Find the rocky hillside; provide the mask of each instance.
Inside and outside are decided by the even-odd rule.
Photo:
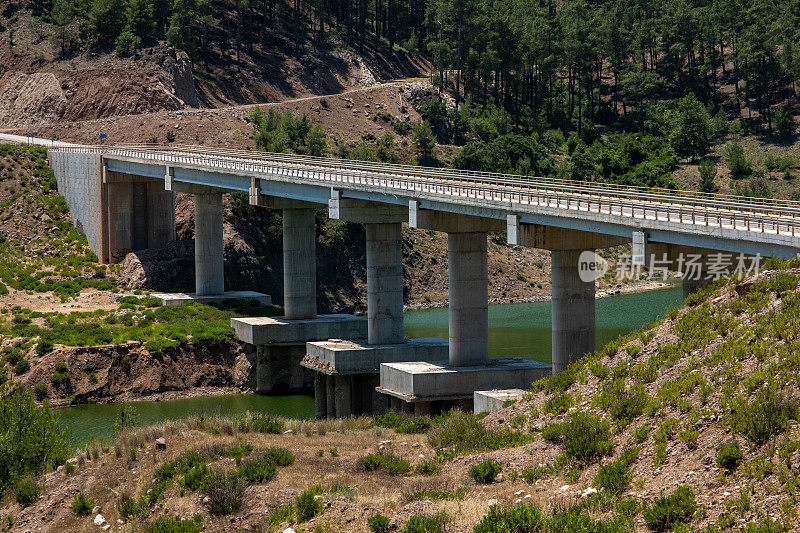
[[[797,491],[800,438],[797,383],[800,295],[800,265],[773,262],[770,270],[748,279],[717,283],[645,330],[623,337],[556,377],[537,381],[525,398],[484,418],[452,411],[433,418],[390,415],[377,420],[291,421],[246,414],[236,420],[207,416],[122,432],[111,446],[90,445],[78,454],[76,466],[40,477],[41,496],[26,505],[6,499],[0,514],[14,517],[15,528],[90,531],[107,522],[126,530],[179,531],[271,531],[376,532],[550,532],[741,531],[749,533],[793,531],[798,521]]]
[[[55,14],[42,12],[43,3],[26,0],[14,0],[3,3],[0,36],[0,121],[4,128],[30,128],[36,126],[158,111],[275,101],[314,95],[339,93],[349,89],[373,85],[383,80],[423,75],[427,67],[425,60],[399,52],[389,54],[380,46],[357,51],[335,37],[312,49],[295,50],[292,40],[291,21],[281,15],[272,21],[269,34],[244,48],[236,60],[230,56],[225,26],[235,25],[235,21],[219,19],[208,37],[208,44],[192,57],[183,50],[166,41],[149,40],[131,53],[120,52],[91,38],[91,31],[76,20],[65,30],[58,26]],[[216,8],[225,16],[233,16],[220,3]],[[64,37],[69,39],[69,47],[62,46]]]

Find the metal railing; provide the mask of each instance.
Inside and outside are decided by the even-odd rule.
[[[525,206],[537,206],[597,213],[636,219],[646,219],[795,236],[799,233],[800,202],[710,194],[553,179],[401,165],[393,165],[302,156],[187,146],[120,145],[102,146],[58,147],[55,151],[100,153],[106,157],[152,161],[157,164],[237,172],[273,181],[279,176],[315,185],[335,186],[339,184],[392,194],[401,192],[411,196],[429,194],[444,202],[482,201],[500,209],[523,210]]]

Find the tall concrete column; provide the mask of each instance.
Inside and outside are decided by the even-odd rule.
[[[314,209],[304,208],[283,209],[283,255],[284,277],[284,300],[285,318],[290,319],[311,318],[317,314],[316,290],[316,240],[315,213]]]
[[[147,239],[148,241],[147,248],[158,248],[175,239],[174,200],[173,192],[168,190],[164,190],[163,184],[159,182],[147,182],[147,195],[148,217],[147,223],[148,233]]]
[[[142,250],[148,248],[148,225],[147,182],[132,182],[133,198],[133,206],[132,210],[133,214],[133,250]]]
[[[110,262],[120,262],[133,248],[133,187],[131,182],[119,181],[109,181],[106,185],[107,194],[108,224],[108,254]]]
[[[211,295],[219,295],[224,293],[224,266],[222,194],[217,192],[194,194],[195,212],[195,254],[196,292],[198,296]]]
[[[368,344],[396,344],[403,341],[403,276],[402,253],[402,223],[377,223],[366,224],[367,288]]]
[[[552,370],[554,375],[566,369],[568,365],[595,349],[595,283],[582,281],[579,275],[579,256],[583,250],[553,250],[551,254],[552,300]]]
[[[456,366],[480,365],[488,362],[488,277],[487,254],[487,232],[458,232],[448,234],[449,306],[449,363]]]

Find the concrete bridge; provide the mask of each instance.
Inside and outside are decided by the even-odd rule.
[[[526,358],[488,359],[488,303],[487,232],[506,231],[509,243],[552,251],[552,373],[562,371],[568,364],[595,349],[595,283],[580,274],[579,256],[586,251],[633,242],[633,262],[644,265],[653,254],[670,269],[679,269],[682,252],[705,257],[721,252],[767,257],[795,258],[800,247],[800,203],[536,178],[197,147],[83,146],[62,144],[49,147],[49,157],[76,222],[102,261],[119,261],[128,251],[160,245],[174,238],[173,192],[180,191],[195,195],[196,292],[188,295],[163,295],[165,303],[245,297],[270,301],[267,295],[223,291],[222,193],[237,191],[248,192],[251,204],[283,210],[284,318],[234,318],[233,325],[242,340],[261,347],[257,371],[260,390],[268,390],[276,367],[289,360],[313,370],[318,417],[382,412],[388,406],[420,412],[460,403],[470,406],[475,390],[524,388],[551,368]],[[330,217],[366,225],[367,238],[367,319],[345,315],[317,315],[314,208],[326,204]],[[403,337],[403,279],[401,226],[405,221],[412,227],[448,233],[449,339]],[[703,279],[683,282],[686,294],[703,283]]]

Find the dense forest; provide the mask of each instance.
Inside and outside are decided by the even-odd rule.
[[[465,169],[530,173],[576,179],[600,179],[640,185],[673,187],[672,173],[682,161],[701,161],[713,144],[728,135],[756,135],[771,142],[784,143],[794,140],[793,108],[800,69],[800,0],[777,3],[769,0],[588,1],[472,0],[205,0],[35,0],[39,16],[52,26],[52,38],[65,57],[85,47],[115,47],[121,54],[163,38],[185,50],[201,64],[209,42],[224,40],[224,49],[241,50],[268,39],[269,31],[289,31],[296,56],[328,42],[332,33],[358,47],[419,52],[432,59],[432,83],[453,96],[455,107],[440,101],[425,102],[423,112],[427,125],[414,133],[419,137],[430,137],[428,126],[440,143],[466,146],[454,163]],[[736,139],[727,148],[726,161],[735,179],[753,175]],[[744,194],[769,195],[769,188],[757,180],[737,187]],[[715,191],[713,168],[701,166],[701,190]],[[790,179],[795,161],[779,160],[773,166]],[[419,142],[425,161],[432,164],[429,138]]]

